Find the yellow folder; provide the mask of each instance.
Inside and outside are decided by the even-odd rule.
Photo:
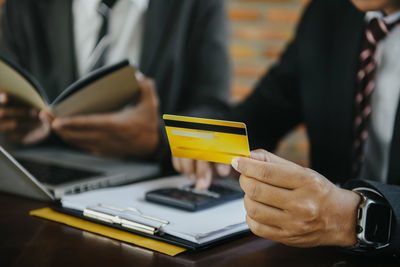
[[[149,249],[171,256],[175,256],[185,251],[185,248],[180,247],[163,242],[144,237],[120,230],[91,222],[55,211],[49,208],[43,208],[41,209],[30,211],[30,215],[46,219],[57,222],[76,228],[125,242]]]

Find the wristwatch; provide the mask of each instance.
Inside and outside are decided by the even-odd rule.
[[[359,194],[362,199],[358,207],[357,213],[356,232],[357,242],[353,249],[378,249],[383,248],[389,245],[392,216],[392,211],[390,206],[384,197],[373,189],[361,187],[363,188],[354,188],[353,191]]]

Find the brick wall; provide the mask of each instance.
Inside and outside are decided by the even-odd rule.
[[[256,82],[279,58],[281,52],[293,36],[296,25],[300,18],[304,7],[310,0],[224,0],[227,2],[232,34],[231,54],[233,61],[232,90],[232,101],[236,102],[241,100],[251,93],[253,87]],[[309,148],[304,127],[300,127],[290,134],[280,143],[277,154],[305,166],[308,166],[308,150]]]

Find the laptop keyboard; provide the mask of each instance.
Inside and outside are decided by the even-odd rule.
[[[55,164],[29,160],[25,159],[18,159],[18,162],[32,175],[38,180],[43,183],[50,185],[58,185],[69,182],[72,182],[88,178],[102,175],[102,173],[100,172],[91,171],[79,169],[78,168],[66,167]]]

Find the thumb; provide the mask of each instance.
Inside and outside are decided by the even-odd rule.
[[[4,105],[7,104],[8,100],[8,94],[0,90],[0,105]]]
[[[258,149],[250,152],[250,158],[253,159],[260,161],[268,162],[271,161],[270,153],[267,151],[262,149]]]
[[[157,94],[155,88],[155,84],[153,80],[148,78],[144,78],[138,81],[140,89],[141,89],[141,97],[140,104],[150,105],[155,107],[158,108],[159,104],[159,102]]]
[[[41,110],[39,113],[39,117],[42,121],[46,120],[47,121],[51,124],[54,119],[53,115],[52,115],[46,111],[45,110]]]
[[[298,165],[292,162],[282,158],[274,154],[262,149],[258,149],[250,152],[250,158],[256,160],[266,162],[289,165],[298,166]]]

